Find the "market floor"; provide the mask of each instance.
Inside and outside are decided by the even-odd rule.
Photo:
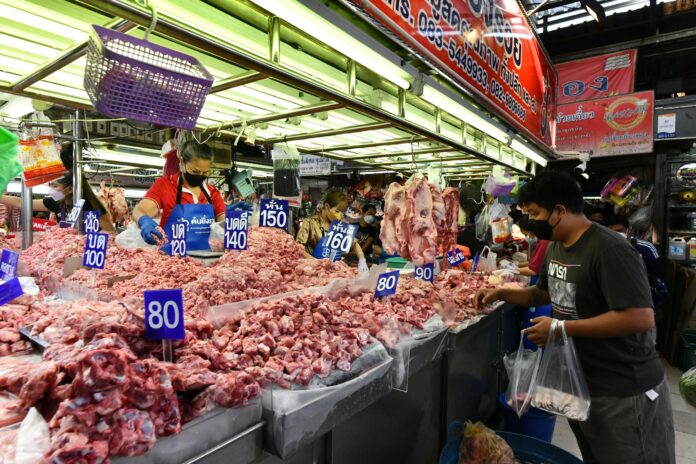
[[[663,359],[663,365],[665,369],[670,389],[676,436],[676,450],[677,464],[696,464],[696,409],[685,402],[678,391],[678,381],[682,373],[680,369],[670,365]],[[566,419],[558,417],[553,439],[554,444],[581,458],[581,455],[574,436]]]

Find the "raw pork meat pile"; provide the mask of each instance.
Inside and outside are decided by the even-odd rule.
[[[125,197],[124,189],[119,187],[106,187],[105,181],[100,182],[100,189],[98,193],[99,198],[103,201],[111,214],[112,218],[115,223],[125,224],[127,221],[130,215],[129,209]]]
[[[390,185],[385,197],[384,217],[380,237],[386,251],[391,254],[395,253],[406,259],[411,260],[417,265],[434,262],[438,252],[443,253],[450,250],[456,242],[458,211],[459,211],[459,191],[448,187],[442,194],[437,186],[430,184],[423,178],[416,178],[407,188],[395,182]]]
[[[29,353],[32,351],[31,345],[20,338],[19,328],[31,323],[42,315],[42,307],[38,304],[34,305],[16,304],[7,304],[0,307],[0,356],[19,355]]]
[[[75,256],[80,256],[84,253],[85,237],[78,235],[76,229],[53,227],[29,248],[21,253],[18,268],[18,274],[34,277],[39,288],[43,291],[49,293],[55,293],[58,289],[63,280],[63,267],[67,258]]]

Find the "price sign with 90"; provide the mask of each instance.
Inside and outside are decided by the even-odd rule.
[[[233,210],[229,209],[226,211],[225,224],[225,230],[224,239],[225,249],[232,250],[246,250],[248,243],[248,222],[247,218],[248,213],[245,211]]]
[[[350,224],[338,221],[332,221],[329,231],[324,239],[324,253],[328,256],[323,256],[326,258],[331,258],[334,262],[340,259],[342,254],[349,252],[353,244],[354,238],[357,232],[358,226],[355,224]]]
[[[156,290],[144,291],[145,308],[146,338],[153,340],[179,340],[183,339],[185,335],[184,328],[183,303],[182,289],[173,289],[171,290]]]
[[[95,233],[99,232],[100,224],[100,219],[101,213],[98,211],[84,211],[84,233]]]
[[[430,263],[422,266],[415,266],[415,279],[420,280],[424,280],[433,283],[434,275],[434,263]]]
[[[83,267],[104,269],[105,262],[108,242],[108,234],[104,233],[90,233],[86,235],[85,250],[83,261]]]
[[[259,226],[266,227],[279,228],[287,231],[289,212],[288,200],[262,199],[260,203],[260,217]]]
[[[396,293],[397,286],[400,273],[398,270],[395,271],[383,273],[379,275],[375,291],[375,297],[382,297],[391,295]]]

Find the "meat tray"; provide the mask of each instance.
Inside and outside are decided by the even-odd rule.
[[[225,462],[234,462],[234,464],[245,464],[251,462],[259,456],[261,452],[259,440],[261,436],[260,427],[253,427],[261,421],[262,407],[260,398],[256,398],[248,406],[240,408],[217,408],[204,416],[198,418],[183,426],[182,432],[173,436],[158,438],[154,448],[144,455],[133,457],[125,457],[112,459],[113,464],[152,464],[199,463],[217,462],[216,458],[223,454],[225,447],[236,447],[234,461],[230,461],[229,455]],[[239,440],[250,441],[241,446]],[[250,427],[255,430],[249,432]],[[210,456],[211,460],[205,457]]]
[[[353,362],[351,372],[342,374],[351,378],[338,384],[332,383],[330,378],[327,386],[298,390],[285,390],[271,385],[262,389],[263,407],[263,418],[267,423],[265,439],[267,450],[284,459],[298,451],[382,397],[387,395],[391,389],[391,375],[389,375],[392,359],[381,344],[374,343],[365,354]]]

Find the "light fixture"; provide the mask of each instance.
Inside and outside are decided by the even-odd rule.
[[[391,170],[374,170],[372,171],[361,171],[360,174],[363,175],[369,175],[388,174],[395,173],[395,171]]]
[[[604,9],[600,3],[596,0],[581,0],[581,4],[587,12],[594,20],[598,22],[603,20],[607,17]]]
[[[246,138],[244,142],[246,144],[252,146],[254,146],[256,142],[256,127],[253,125],[247,129],[246,134]]]
[[[98,153],[96,159],[113,162],[126,164],[127,165],[142,165],[163,168],[165,161],[164,159],[158,156],[149,156],[121,151],[107,150],[100,149],[95,151]]]
[[[584,172],[580,175],[587,180],[589,180],[590,177],[588,173]]]
[[[5,104],[0,109],[0,117],[4,116],[13,120],[18,120],[30,113],[34,112],[31,99],[25,97],[15,96],[10,96]]]
[[[510,144],[510,147],[523,155],[530,160],[535,162],[543,167],[547,165],[548,161],[545,157],[527,145],[523,143],[517,139],[513,139]]]
[[[328,45],[349,58],[361,64],[400,87],[406,89],[410,88],[410,75],[400,67],[338,27],[303,5],[299,2],[295,2],[272,0],[251,0],[257,5],[280,18]]]

